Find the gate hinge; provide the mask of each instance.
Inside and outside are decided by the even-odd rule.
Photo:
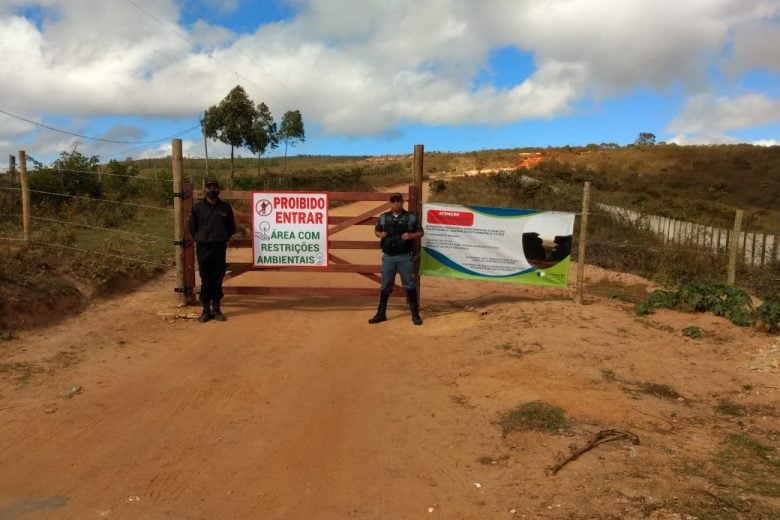
[[[173,193],[173,197],[178,197],[182,199],[182,200],[186,200],[190,196],[190,192],[184,191],[180,192],[175,192]]]
[[[186,239],[178,241],[174,240],[173,243],[174,245],[179,246],[186,248],[191,246],[193,242],[190,240]]]
[[[178,293],[191,294],[194,288],[190,287],[176,287],[175,289],[174,287],[174,292]]]

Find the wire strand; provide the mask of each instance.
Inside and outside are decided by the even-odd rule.
[[[104,199],[97,199],[89,197],[50,192],[39,190],[28,190],[32,193],[36,193],[48,195],[59,196],[65,198],[69,198],[87,200],[97,202],[102,202],[123,205],[145,208],[150,209],[170,211],[173,212],[174,208],[168,208],[162,207],[117,201],[113,201]],[[21,188],[15,187],[0,187],[0,189],[6,190],[21,191]]]
[[[116,174],[102,171],[86,170],[78,170],[58,168],[55,165],[50,167],[46,167],[43,169],[61,172],[74,173],[83,173],[92,174],[100,176],[125,177],[136,179],[155,181],[173,182],[173,179],[163,178],[158,177],[158,178],[153,177],[123,174]]]
[[[198,45],[189,38],[181,33],[176,27],[176,29],[166,22],[157,17],[137,4],[132,0],[127,0],[125,1],[137,9],[189,44],[194,48],[192,49],[198,48]],[[268,96],[284,105],[284,103],[282,102],[265,89],[256,84],[251,80],[229,66],[223,61],[213,55],[210,51],[207,55],[211,59],[212,59],[232,73],[241,78]]]
[[[117,255],[100,251],[85,249],[76,247],[44,242],[32,241],[32,240],[27,243],[40,246],[71,250],[87,253],[97,254],[108,257],[122,259],[152,265],[166,267],[170,267],[170,264],[166,263],[155,262],[138,258],[121,255]],[[20,238],[0,236],[0,240],[17,241],[26,241]]]
[[[171,137],[167,137],[162,139],[147,141],[127,141],[113,140],[88,136],[60,129],[49,126],[11,113],[4,110],[0,109],[0,113],[46,129],[52,131],[90,140],[115,144],[154,144],[167,141],[171,139]],[[188,133],[197,128],[201,128],[199,124],[181,132]]]
[[[42,217],[31,216],[32,220],[37,220],[64,224],[74,226],[125,234],[145,238],[149,238],[162,241],[172,240],[172,237],[168,237],[139,233],[123,230],[90,225]],[[11,214],[5,213],[1,215],[20,217],[23,216],[20,214]]]

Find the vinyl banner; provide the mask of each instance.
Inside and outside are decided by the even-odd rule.
[[[422,239],[420,274],[468,279],[563,287],[567,286],[575,214],[534,210],[436,204],[424,204],[422,221],[425,233]]]
[[[328,198],[326,193],[293,192],[289,193],[273,192],[253,192],[252,200],[253,216],[253,268],[272,267],[328,267]]]

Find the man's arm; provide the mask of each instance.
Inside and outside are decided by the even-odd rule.
[[[232,207],[233,206],[228,205],[228,217],[227,222],[229,234],[232,237],[236,230],[234,213]]]
[[[380,215],[375,226],[375,228],[374,233],[376,237],[381,239],[385,237],[389,234],[384,231],[383,220],[383,215]]]
[[[423,236],[424,232],[414,214],[412,214],[414,220],[410,228],[414,229],[410,232],[402,233],[402,239],[406,240],[410,240],[419,238]]]
[[[407,240],[416,239],[422,237],[424,234],[423,230],[419,230],[419,231],[412,232],[408,232],[401,235],[401,239]]]
[[[190,235],[194,237],[197,232],[198,224],[196,215],[194,207],[190,214],[188,221],[188,228]]]

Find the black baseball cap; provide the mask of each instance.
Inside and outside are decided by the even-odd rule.
[[[205,187],[214,187],[218,189],[220,188],[218,181],[214,179],[211,179],[207,181],[206,180]]]
[[[389,198],[390,203],[391,202],[395,201],[399,201],[403,202],[403,195],[400,193],[392,193]]]

